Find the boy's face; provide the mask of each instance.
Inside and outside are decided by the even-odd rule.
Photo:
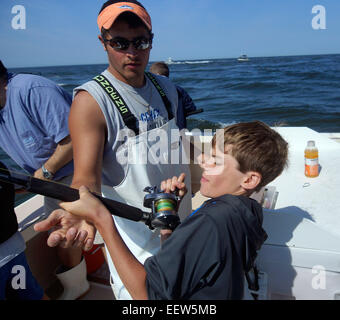
[[[241,185],[247,178],[247,175],[238,170],[239,165],[237,161],[230,153],[231,145],[225,146],[226,153],[221,152],[218,148],[213,148],[211,156],[202,154],[201,165],[203,169],[202,177],[200,182],[201,184],[200,191],[202,195],[210,198],[222,196],[223,194],[240,195],[245,194],[246,192]]]

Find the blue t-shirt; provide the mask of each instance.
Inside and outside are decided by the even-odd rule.
[[[196,107],[192,99],[186,91],[181,87],[177,85],[176,84],[176,88],[178,93],[178,104],[177,115],[177,119],[176,123],[180,130],[184,128],[187,128],[187,123],[186,119],[188,111],[189,112],[196,111]]]
[[[59,142],[69,135],[68,124],[68,118],[72,97],[64,90],[53,82],[45,78],[39,76],[27,74],[9,74],[6,95],[6,104],[0,111],[0,147],[23,169],[32,174],[46,162],[54,152]],[[65,176],[70,175],[73,171],[73,160],[55,173],[55,179],[57,180]]]

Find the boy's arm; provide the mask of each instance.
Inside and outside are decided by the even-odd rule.
[[[148,299],[146,283],[147,274],[143,264],[138,261],[131,252],[122,239],[118,231],[110,214],[102,204],[98,202],[99,211],[97,216],[95,216],[93,221],[103,238],[120,278],[133,299],[138,300],[144,300]],[[162,181],[160,189],[167,193],[174,192],[177,188],[179,197],[184,197],[187,191],[184,181],[185,179],[185,174],[183,173],[178,177],[175,176],[170,179]],[[171,235],[172,231],[170,230],[161,230],[161,241],[166,240]],[[80,196],[86,197],[90,195],[82,187],[80,190]],[[92,208],[89,204],[86,206]]]
[[[122,281],[129,292],[134,299],[181,299],[190,297],[193,291],[202,279],[208,282],[213,279],[220,266],[221,254],[220,242],[215,224],[209,219],[205,219],[204,215],[196,215],[186,221],[175,230],[176,235],[171,236],[164,244],[163,249],[156,255],[146,260],[143,266],[128,249],[119,234],[110,213],[99,200],[89,193],[87,187],[80,187],[80,199],[74,202],[60,203],[61,207],[76,216],[86,219],[89,223],[94,224],[103,237],[113,262]]]
[[[95,225],[103,238],[119,276],[128,291],[134,300],[147,300],[148,298],[146,286],[146,277],[147,275],[143,264],[140,263],[130,251],[122,239],[113,221],[112,217],[109,217],[106,224],[104,220]]]
[[[133,255],[123,241],[115,225],[111,215],[101,202],[90,194],[87,188],[82,186],[79,190],[80,200],[74,202],[60,203],[60,206],[65,210],[85,219],[96,226],[106,244],[112,260],[120,277],[126,288],[129,292],[133,299],[142,300],[148,299],[146,284],[146,272],[143,265]]]
[[[82,218],[94,225],[100,233],[109,251],[111,258],[122,281],[132,297],[137,300],[148,299],[146,284],[146,272],[143,264],[138,261],[130,251],[122,239],[115,225],[111,215],[101,202],[92,196],[85,187],[80,187],[79,191],[80,195],[80,200],[68,203],[60,203],[61,207],[72,214]],[[162,181],[161,188],[166,193],[174,192],[177,188],[179,197],[184,197],[187,191],[184,181],[186,175],[183,173],[178,177],[175,176],[170,179]],[[171,233],[170,229],[161,231],[162,239],[167,238]]]

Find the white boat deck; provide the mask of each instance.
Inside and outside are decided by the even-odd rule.
[[[308,128],[288,128],[282,127],[277,129],[290,145],[289,168],[284,173],[270,184],[279,192],[276,204],[275,210],[264,210],[264,228],[268,234],[268,238],[259,253],[258,262],[259,268],[267,273],[270,284],[271,298],[296,299],[337,299],[340,288],[340,209],[340,199],[339,195],[340,185],[340,171],[338,165],[340,158],[340,144],[336,142],[337,135],[333,135],[331,140],[327,134],[320,134]],[[320,175],[315,178],[307,178],[304,174],[304,150],[308,140],[315,140],[319,153]]]
[[[339,195],[340,187],[340,145],[326,136],[308,128],[288,128],[282,127],[277,129],[289,144],[289,158],[290,164],[287,171],[270,184],[276,187],[279,194],[275,208],[281,212],[293,213],[297,216],[314,222],[326,230],[340,237],[340,209],[340,199]],[[319,150],[320,175],[315,178],[307,178],[304,174],[304,150],[308,140],[314,140]]]

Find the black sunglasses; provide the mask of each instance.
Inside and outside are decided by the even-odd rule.
[[[106,39],[102,37],[104,42],[109,44],[113,49],[121,51],[124,51],[128,49],[130,45],[130,43],[133,45],[136,50],[145,50],[149,48],[152,43],[152,37],[148,39],[149,38],[143,37],[139,37],[132,40],[131,41],[125,38],[121,37],[116,37],[112,39]]]

